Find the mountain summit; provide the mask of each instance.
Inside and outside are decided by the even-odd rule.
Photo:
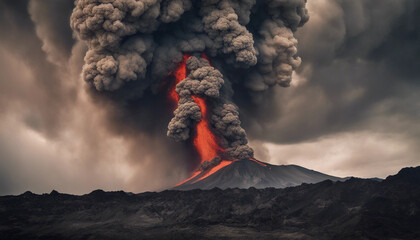
[[[205,171],[197,172],[189,179],[174,187],[173,190],[211,189],[216,187],[221,189],[234,188],[248,188],[252,187],[259,188],[268,188],[266,187],[283,188],[300,185],[303,183],[317,183],[326,180],[341,181],[346,179],[328,175],[302,167],[295,165],[273,165],[253,159],[247,159],[245,160],[238,160],[224,166],[222,161],[219,165]]]

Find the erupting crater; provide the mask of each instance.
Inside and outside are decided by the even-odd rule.
[[[200,158],[200,166],[197,170],[193,172],[191,177],[177,184],[177,186],[187,183],[200,181],[237,160],[224,160],[220,158],[226,150],[219,145],[217,136],[213,132],[209,120],[210,116],[208,103],[205,96],[192,95],[191,97],[196,104],[200,107],[201,119],[194,127],[193,136],[193,142],[194,148]],[[188,54],[184,54],[182,59],[178,64],[176,69],[168,74],[174,76],[174,81],[169,89],[169,98],[175,106],[178,105],[180,98],[176,90],[176,85],[188,77],[187,62],[192,56]],[[201,58],[206,59],[212,67],[211,62],[205,53],[201,54]]]
[[[201,168],[194,172],[192,176],[173,187],[174,190],[184,190],[201,189],[203,190],[217,188],[223,189],[232,188],[241,188],[246,189],[251,187],[260,188],[266,188],[271,187],[278,188],[282,188],[301,185],[303,183],[315,183],[327,180],[338,181],[346,180],[346,178],[341,178],[328,175],[298,166],[294,165],[274,165],[262,162],[252,158],[246,159],[230,161],[221,161],[216,165],[207,169]]]
[[[299,185],[303,183],[314,183],[329,179],[335,181],[342,180],[342,179],[317,172],[294,165],[285,165],[277,166],[262,162],[251,157],[246,157],[242,159],[234,159],[223,147],[220,143],[220,139],[212,127],[211,122],[211,117],[214,112],[212,99],[200,94],[190,94],[186,100],[184,95],[182,100],[177,91],[177,85],[189,76],[187,61],[193,56],[185,54],[182,59],[177,65],[175,70],[169,73],[174,79],[170,84],[168,98],[172,103],[173,107],[183,103],[179,101],[193,101],[200,109],[199,113],[201,117],[191,128],[192,144],[199,159],[199,167],[192,172],[190,177],[174,186],[174,189],[180,190],[201,189],[210,189],[217,187],[222,189],[231,188],[246,188],[253,187],[260,188],[273,187],[280,188]],[[213,67],[205,54],[201,54],[201,58],[207,60],[211,67]]]

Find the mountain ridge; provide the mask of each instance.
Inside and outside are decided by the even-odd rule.
[[[207,177],[200,180],[201,177],[206,174],[204,172],[179,185],[171,189],[178,190],[205,189],[211,189],[216,187],[221,189],[234,188],[250,188],[248,187],[263,188],[271,187],[278,188],[297,186],[303,183],[317,183],[325,180],[342,181],[347,179],[329,175],[313,170],[296,165],[275,165],[263,162],[253,159],[245,160],[238,160],[233,162]]]

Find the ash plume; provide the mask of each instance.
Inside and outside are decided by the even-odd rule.
[[[195,103],[191,97],[193,95],[199,95],[211,98],[219,98],[219,90],[224,82],[221,73],[212,67],[210,65],[205,59],[201,58],[192,57],[186,61],[187,68],[190,72],[189,76],[178,84],[176,87],[176,91],[180,97],[177,108],[174,112],[174,116],[168,126],[168,130],[167,135],[177,141],[186,140],[190,137],[190,130],[194,122],[199,122],[202,118],[199,106]]]
[[[211,114],[211,121],[213,128],[217,131],[218,135],[221,139],[221,144],[223,148],[227,150],[227,156],[233,159],[244,159],[253,157],[253,150],[246,144],[248,143],[245,131],[240,125],[239,114],[237,107],[233,103],[228,103],[225,97],[221,96],[220,90],[224,82],[222,74],[217,70],[211,66],[207,60],[203,58],[199,58],[192,56],[186,63],[187,68],[190,72],[187,78],[177,84],[176,91],[180,98],[177,108],[174,113],[174,116],[168,126],[168,131],[167,135],[178,141],[185,140],[190,137],[190,130],[195,122],[199,122],[202,118],[199,106],[193,101],[192,96],[205,96],[207,100],[211,101],[213,108]]]
[[[248,143],[245,130],[241,127],[241,123],[239,119],[239,113],[238,109],[234,104],[230,103],[226,103],[222,101],[219,101],[218,105],[214,108],[213,113],[211,120],[218,134],[222,139],[222,146],[224,146],[227,151],[228,155],[234,159],[247,159],[252,158],[254,153],[252,149],[247,145]]]
[[[293,33],[309,19],[305,5],[307,0],[210,0],[204,1],[176,0],[118,0],[114,1],[78,0],[71,16],[71,25],[77,36],[88,45],[82,76],[93,88],[107,96],[117,95],[126,98],[141,98],[148,89],[155,94],[185,53],[193,55],[187,62],[188,76],[175,87],[180,98],[179,104],[169,125],[167,135],[178,141],[182,141],[191,137],[191,127],[202,118],[199,107],[190,96],[204,96],[212,107],[210,111],[210,122],[229,158],[249,158],[253,156],[253,151],[247,144],[246,134],[239,119],[239,110],[231,99],[235,86],[241,85],[252,97],[255,91],[263,91],[274,85],[289,86],[293,70],[299,66],[301,61],[297,54],[297,42]],[[198,57],[203,53],[209,55],[215,68],[205,59]]]
[[[200,9],[200,13],[204,27],[204,31],[207,33],[209,38],[213,41],[214,47],[224,54],[228,54],[233,53],[235,56],[236,63],[242,63],[248,66],[255,65],[257,62],[256,51],[254,47],[254,41],[251,33],[247,30],[245,26],[240,24],[238,20],[238,16],[233,7],[231,1],[225,0],[217,1],[201,1],[202,5]]]

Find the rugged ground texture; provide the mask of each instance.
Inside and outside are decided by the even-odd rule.
[[[420,167],[405,169],[381,182],[351,178],[345,182],[333,182],[329,180],[315,184],[304,184],[300,186],[283,189],[221,189],[181,191],[166,191],[158,193],[150,193],[134,194],[122,192],[105,192],[98,190],[86,195],[78,196],[63,194],[54,191],[49,194],[37,195],[27,192],[21,195],[0,197],[0,239],[226,239],[234,238],[243,239],[393,239],[420,239]]]

